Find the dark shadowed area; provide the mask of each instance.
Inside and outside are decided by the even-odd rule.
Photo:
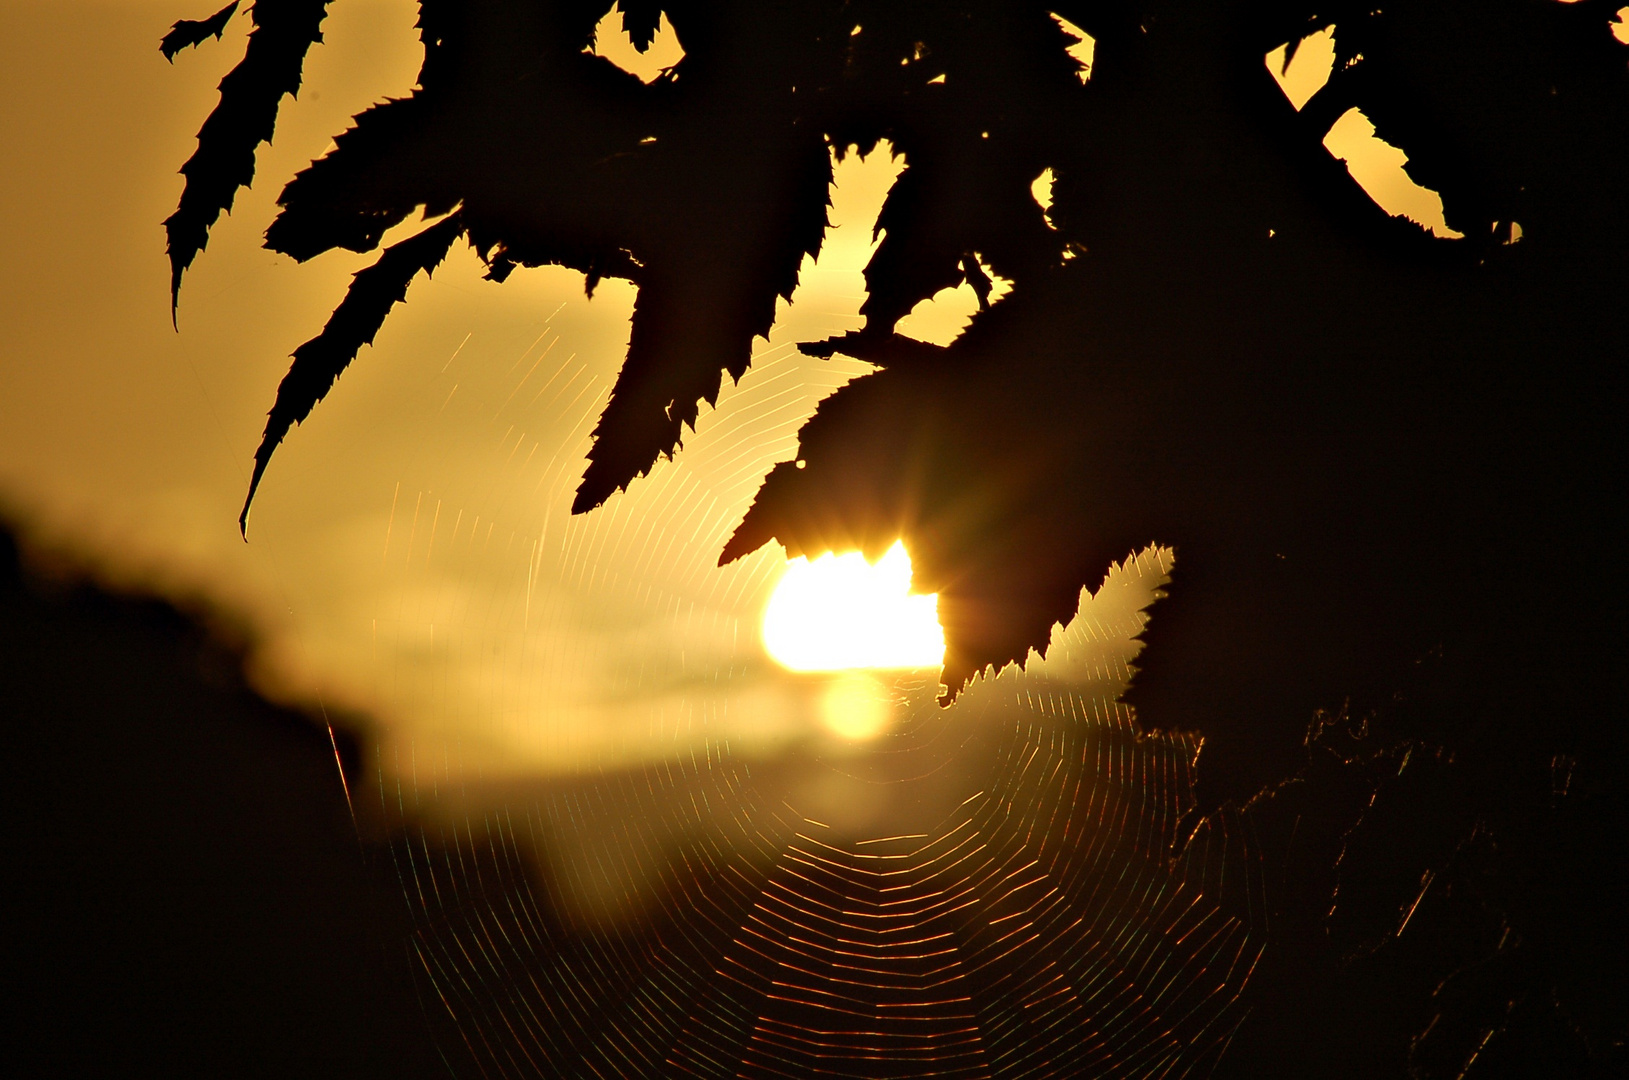
[[[865,963],[885,1000],[915,1001],[911,936],[891,944],[887,925],[843,924],[875,872],[864,859],[912,857],[908,837],[846,857],[784,808],[773,832],[796,855],[791,878],[772,849],[716,832],[681,808],[740,787],[775,790],[774,774],[719,762],[707,768],[512,785],[460,822],[415,817],[424,790],[374,773],[364,731],[270,705],[245,688],[230,624],[204,623],[156,599],[108,594],[44,551],[20,567],[8,538],[0,584],[7,732],[3,812],[8,867],[6,972],[34,990],[7,1013],[5,1041],[20,1076],[155,1066],[179,1075],[472,1075],[477,1059],[509,1076],[546,1073],[549,1060],[599,1060],[629,1037],[614,1022],[657,969],[700,996],[656,1014],[673,1022],[709,1015],[708,996],[741,1002],[741,982],[712,975],[735,964],[750,985],[778,931],[809,948],[809,932],[878,936]],[[923,867],[973,904],[1014,903],[1004,862],[1041,828],[1063,834],[1038,850],[1061,883],[1070,859],[1100,868],[1074,880],[1089,890],[1051,917],[1085,909],[1126,927],[1177,918],[1174,937],[1204,946],[1166,960],[1187,965],[1187,999],[1151,995],[1155,1015],[1208,1046],[1207,1015],[1225,1019],[1218,1075],[1401,1076],[1406,1061],[1453,1070],[1475,1055],[1485,1076],[1617,1076],[1614,1046],[1597,1040],[1617,1022],[1622,886],[1609,854],[1620,846],[1621,795],[1564,756],[1552,762],[1541,810],[1518,829],[1476,823],[1465,771],[1449,753],[1387,742],[1338,720],[1315,730],[1303,769],[1218,826],[1235,840],[1191,838],[1176,868],[1268,936],[1245,949],[1243,997],[1213,996],[1205,979],[1226,976],[1204,919],[1140,899],[1137,880],[1163,876],[1183,806],[1187,747],[1177,742],[1172,811],[1142,819],[1153,835],[1104,847],[1093,809],[1145,805],[1161,784],[1099,772],[1104,752],[1158,762],[1140,742],[1092,731],[1092,713],[1048,717],[1046,675],[1023,688],[1016,732],[986,727],[994,701],[977,684],[950,714],[953,741],[975,739],[993,801],[967,816],[994,875],[949,834]],[[584,895],[583,869],[627,846],[617,837],[643,824],[684,873],[647,866],[648,911],[603,922],[608,896]],[[798,978],[759,1001],[759,1023],[790,1034],[820,1022],[824,976],[794,960]],[[937,1041],[884,1043],[894,1066],[978,1065],[954,1012],[916,1018]],[[1117,1075],[1124,1036],[1081,1040],[1064,1028],[1061,1044],[1032,1031],[1014,1046],[1068,1062],[1077,1075]],[[954,983],[1000,1015],[1002,984],[1034,982],[1035,955],[1005,946]],[[773,1075],[808,1052],[795,1040],[740,1047],[749,1075]],[[1082,736],[1098,758],[1097,770],[1009,765]],[[976,955],[979,924],[904,909],[899,930],[939,927]],[[1089,935],[1041,920],[1051,962],[1093,952]],[[727,1028],[730,1009],[674,1045],[709,1058]],[[1107,869],[1132,890],[1092,896]],[[730,940],[738,919],[772,932],[762,937]],[[1112,995],[1095,997],[1097,1016],[1124,1015]],[[815,1060],[858,1065],[833,1042]]]
[[[446,1076],[417,994],[403,898],[388,855],[376,845],[367,853],[353,826],[335,755],[360,775],[356,736],[337,728],[335,743],[312,718],[268,703],[245,686],[235,643],[159,599],[106,593],[60,563],[44,575],[21,570],[11,533],[0,533],[0,706],[6,751],[0,759],[0,823],[7,883],[0,906],[6,926],[0,964],[13,991],[0,1028],[8,1075],[48,1077],[156,1072],[177,1076]]]

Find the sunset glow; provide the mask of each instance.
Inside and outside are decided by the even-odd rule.
[[[902,544],[896,543],[878,562],[870,565],[860,553],[823,556],[811,562],[801,558],[792,561],[765,609],[762,638],[771,657],[794,671],[830,671],[854,669],[901,669],[935,667],[943,661],[944,641],[937,617],[937,594],[910,595],[911,562]]]

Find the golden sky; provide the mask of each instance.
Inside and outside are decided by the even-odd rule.
[[[607,280],[588,301],[578,273],[524,269],[497,286],[466,248],[413,290],[331,394],[281,448],[256,501],[248,545],[234,525],[265,414],[294,347],[317,332],[365,257],[336,251],[303,267],[258,247],[281,185],[369,103],[411,90],[419,55],[410,0],[350,0],[332,7],[298,102],[285,102],[274,144],[258,154],[259,185],[241,194],[183,284],[178,333],[168,323],[163,223],[181,191],[178,173],[223,73],[241,56],[248,20],[235,17],[225,37],[165,62],[156,44],[173,19],[208,14],[171,0],[0,5],[4,221],[0,242],[5,360],[0,361],[0,504],[37,536],[87,557],[109,578],[203,600],[246,620],[262,638],[254,657],[257,682],[277,698],[362,711],[397,739],[426,740],[488,770],[554,769],[644,760],[715,740],[755,753],[820,735],[820,681],[786,675],[762,653],[757,620],[784,561],[771,549],[722,570],[712,564],[765,471],[795,453],[794,432],[822,396],[869,368],[855,361],[805,359],[791,345],[856,327],[872,218],[898,166],[884,151],[840,166],[834,232],[746,378],[705,415],[683,453],[598,512],[574,519],[566,513],[593,427],[626,346],[632,287]],[[948,341],[975,303],[966,288],[911,319],[920,336]]]

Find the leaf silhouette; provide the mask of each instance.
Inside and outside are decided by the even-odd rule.
[[[766,147],[712,142],[676,149],[682,168],[696,159],[733,162],[721,176],[731,177],[703,198],[692,192],[685,211],[677,210],[633,249],[642,264],[634,278],[639,286],[628,353],[609,402],[594,431],[595,444],[572,508],[578,513],[592,508],[648,470],[659,456],[677,451],[685,424],[694,426],[701,402],[715,404],[725,374],[739,380],[750,364],[752,339],[771,331],[776,297],[790,298],[803,256],[817,254],[826,224],[826,193],[831,173],[826,149],[816,135],[794,131]],[[667,155],[659,148],[651,163],[655,170]]]
[[[223,210],[231,210],[237,189],[253,182],[256,148],[272,138],[281,98],[298,93],[305,54],[311,44],[320,40],[320,25],[326,14],[327,0],[263,0],[250,8],[254,25],[243,60],[220,82],[220,101],[198,132],[198,149],[180,169],[186,181],[177,210],[165,222],[171,271],[172,318],[177,304],[182,275],[207,243],[209,231]]]
[[[1022,310],[1007,300],[986,314],[958,341],[946,349],[899,336],[852,335],[809,350],[838,350],[884,367],[829,397],[800,433],[799,460],[775,466],[719,560],[727,563],[775,539],[793,556],[857,549],[876,559],[901,535],[911,553],[917,591],[936,592],[947,649],[941,678],[948,700],[981,670],[1023,660],[1032,648],[1045,652],[1053,624],[1068,621],[1078,602],[1081,583],[1147,540],[1149,502],[1100,451],[1104,434],[1125,429],[1096,419],[1092,397],[1011,355],[1024,347],[1001,339],[1016,331],[1023,341]],[[1032,403],[1039,392],[1072,423],[1038,422]],[[1089,492],[1093,514],[1083,514],[1079,498],[1060,498],[1058,492]]]
[[[357,117],[354,127],[335,138],[336,149],[300,172],[287,184],[279,198],[280,212],[266,232],[265,246],[303,262],[336,247],[358,252],[374,251],[386,230],[406,219],[418,206],[426,206],[430,213],[444,213],[459,201],[433,179],[433,157],[426,145],[425,122],[430,103],[421,95],[377,105]]]
[[[418,272],[431,273],[465,229],[459,215],[453,214],[409,238],[389,247],[375,264],[356,273],[346,295],[318,336],[295,349],[292,365],[280,384],[263,436],[255,454],[255,465],[239,522],[241,531],[246,537],[248,516],[255,493],[273,454],[293,425],[303,422],[317,403],[325,396],[364,344],[371,344],[392,306],[404,300],[409,285]]]
[[[238,8],[240,0],[233,0],[228,5],[204,20],[178,20],[161,41],[160,50],[167,60],[171,61],[183,49],[196,46],[212,36],[219,40],[223,36],[226,25]]]
[[[622,25],[637,52],[644,53],[649,49],[659,29],[662,10],[660,0],[618,0],[618,8],[623,14]]]

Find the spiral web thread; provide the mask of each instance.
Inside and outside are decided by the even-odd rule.
[[[950,710],[935,709],[926,690],[915,694],[895,752],[912,753],[961,729],[995,732],[976,790],[929,831],[900,837],[853,837],[802,814],[778,795],[772,771],[718,746],[684,760],[581,779],[437,829],[426,826],[393,848],[416,925],[415,943],[431,1001],[440,1001],[488,1077],[1203,1077],[1243,1017],[1239,995],[1264,945],[1259,859],[1238,816],[1222,811],[1179,839],[1177,825],[1190,807],[1198,743],[1192,736],[1142,733],[1115,697],[1128,673],[1112,662],[1082,679],[1056,677],[1085,639],[1141,629],[1094,626],[1084,609],[1045,663],[979,682]],[[617,890],[618,920],[587,922],[559,897],[586,889]],[[603,838],[568,870],[540,871],[552,844],[581,828]],[[420,795],[397,780],[391,801]]]

